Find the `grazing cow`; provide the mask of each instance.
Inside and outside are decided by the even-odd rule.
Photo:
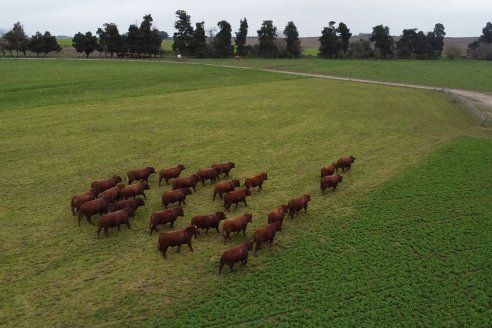
[[[91,188],[96,189],[97,193],[97,194],[103,191],[113,187],[124,180],[119,176],[113,176],[113,177],[105,179],[100,180],[96,180],[91,183]]]
[[[334,174],[337,167],[337,165],[336,163],[332,163],[332,164],[324,166],[321,169],[321,177],[332,175]]]
[[[268,217],[268,223],[279,222],[283,222],[284,217],[287,212],[289,208],[289,206],[287,205],[282,205],[278,207],[273,209],[269,214]]]
[[[260,191],[262,189],[262,185],[265,180],[269,180],[267,178],[267,173],[264,173],[256,176],[248,177],[245,181],[244,185],[246,188],[250,188],[258,186],[259,188],[258,190]]]
[[[220,174],[224,173],[225,175],[225,177],[229,177],[229,174],[232,169],[235,168],[235,163],[231,162],[226,162],[228,163],[216,163],[211,165],[212,168],[219,168],[220,170]]]
[[[95,198],[97,194],[97,190],[92,188],[88,191],[84,192],[74,195],[71,200],[71,210],[73,215],[75,215],[76,211],[79,209],[80,205],[91,200],[95,199]]]
[[[233,180],[229,180],[217,183],[214,188],[213,199],[214,201],[217,194],[219,194],[220,199],[222,199],[222,195],[226,192],[234,191],[235,187],[239,187],[240,185],[240,181],[235,179]]]
[[[225,220],[223,226],[223,230],[224,244],[226,244],[227,239],[231,238],[229,236],[231,232],[239,233],[242,229],[244,237],[245,235],[245,231],[249,222],[252,222],[252,214],[243,214],[243,215],[231,219]]]
[[[253,238],[256,245],[255,250],[255,257],[257,254],[258,250],[260,250],[261,246],[262,243],[268,241],[272,244],[274,240],[277,231],[281,231],[282,226],[282,222],[278,221],[277,221],[270,223],[265,226],[261,227],[256,230]]]
[[[169,204],[176,202],[178,202],[178,206],[181,206],[181,202],[183,202],[183,204],[186,204],[185,200],[187,195],[192,194],[192,191],[188,188],[181,188],[183,189],[179,189],[166,192],[162,195],[162,201],[161,206],[164,206],[165,210]]]
[[[184,212],[182,208],[178,207],[179,208],[173,208],[156,211],[151,214],[149,218],[150,236],[154,230],[158,233],[157,225],[164,225],[168,223],[173,227],[174,223],[179,216],[184,217]]]
[[[103,198],[107,198],[111,200],[113,202],[119,200],[120,196],[121,196],[121,192],[124,186],[121,184],[119,184],[111,188],[101,192],[99,195],[99,197]]]
[[[351,168],[352,162],[353,164],[356,158],[352,156],[347,156],[349,157],[343,157],[337,160],[336,167],[336,173],[338,172],[338,168],[341,168],[343,173],[344,172],[349,171]]]
[[[328,188],[333,187],[333,191],[335,191],[338,183],[342,182],[342,179],[343,177],[339,175],[334,175],[336,176],[326,176],[321,178],[320,181],[320,188],[323,193]]]
[[[210,168],[206,168],[200,169],[197,173],[197,175],[200,179],[203,185],[205,185],[205,180],[211,180],[211,183],[215,183],[216,180],[218,176],[221,172],[220,168],[212,167]]]
[[[146,167],[146,168],[134,170],[130,170],[127,172],[128,182],[130,184],[134,181],[144,181],[148,184],[148,179],[151,173],[156,173],[154,167]]]
[[[190,175],[192,176],[184,177],[179,177],[175,178],[171,181],[173,190],[184,188],[193,188],[193,191],[197,192],[196,191],[196,185],[200,178],[196,175]]]
[[[210,228],[215,228],[218,233],[220,233],[219,228],[219,224],[221,220],[225,220],[226,218],[225,214],[222,212],[217,212],[212,214],[206,215],[194,216],[191,221],[191,224],[196,226],[201,229],[206,229],[206,234],[208,234],[209,227]]]
[[[305,213],[307,213],[308,202],[311,200],[309,194],[305,195],[295,198],[291,199],[288,203],[289,211],[289,215],[292,219],[295,213],[296,216],[300,210],[304,208]]]
[[[193,250],[191,243],[192,237],[195,236],[195,239],[199,231],[195,225],[191,225],[184,229],[170,232],[166,232],[160,233],[158,240],[158,248],[161,252],[164,258],[166,258],[166,253],[168,248],[171,247],[178,246],[178,252],[182,244],[187,244],[192,252]]]
[[[229,249],[224,252],[221,257],[219,267],[219,274],[221,274],[222,269],[226,263],[229,266],[231,271],[233,271],[233,267],[235,263],[241,261],[243,265],[247,265],[248,256],[249,252],[252,248],[254,242],[246,242],[242,244]]]
[[[131,198],[129,199],[120,201],[120,202],[115,203],[110,206],[110,211],[112,212],[120,210],[126,208],[131,208],[135,210],[135,211],[141,206],[145,206],[145,203],[143,199],[139,198]]]
[[[88,222],[92,224],[93,224],[91,220],[90,221],[91,216],[92,216],[98,213],[101,215],[108,212],[108,207],[110,203],[108,199],[104,198],[99,198],[87,202],[82,204],[79,208],[78,215],[78,225],[80,226],[81,221],[84,216],[86,217]]]
[[[159,186],[161,186],[161,183],[163,179],[165,180],[166,184],[169,184],[169,179],[175,178],[179,177],[181,173],[185,168],[183,164],[180,164],[175,167],[161,169],[159,172]]]
[[[99,240],[101,230],[104,229],[104,233],[107,235],[109,227],[118,227],[118,232],[120,229],[120,225],[125,223],[130,230],[129,217],[135,216],[135,211],[131,208],[126,208],[124,209],[101,216],[98,223],[97,234]]]
[[[239,202],[244,202],[244,205],[247,206],[246,197],[251,195],[251,191],[246,188],[242,188],[244,189],[241,189],[225,193],[224,192],[223,199],[223,205],[225,210],[230,211],[230,208],[233,203],[235,203],[235,207],[236,209]]]
[[[145,190],[150,190],[149,185],[145,182],[141,182],[141,183],[129,185],[125,186],[121,191],[121,198],[123,199],[127,199],[132,197],[134,198],[138,195],[143,195],[146,200]]]

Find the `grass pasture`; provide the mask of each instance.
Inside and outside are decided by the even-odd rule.
[[[393,318],[412,325],[441,322],[457,325],[469,323],[461,317],[472,312],[470,323],[483,324],[490,298],[490,284],[483,284],[490,270],[486,245],[490,245],[490,225],[484,218],[490,217],[490,193],[479,193],[489,190],[490,132],[480,127],[445,96],[436,92],[295,77],[249,70],[156,62],[42,60],[1,60],[0,69],[5,77],[0,81],[0,190],[6,191],[0,199],[0,325],[34,327],[57,326],[145,326],[218,324],[271,325],[311,321],[314,326],[324,322],[343,325],[347,315],[353,324],[384,322]],[[265,246],[258,257],[251,256],[247,268],[238,266],[235,273],[217,274],[217,262],[224,248],[220,236],[212,231],[192,242],[196,251],[170,249],[165,261],[156,250],[157,235],[148,236],[148,216],[160,206],[160,196],[169,186],[157,187],[157,177],[152,175],[147,204],[131,221],[132,229],[112,230],[107,238],[95,239],[95,227],[84,221],[79,229],[69,210],[70,196],[86,189],[92,180],[124,173],[129,169],[152,165],[158,169],[184,162],[187,175],[214,162],[230,160],[237,164],[230,177],[242,179],[266,170],[269,177],[261,193],[254,191],[246,208],[233,209],[228,217],[251,211],[255,221],[248,227],[247,236],[264,223],[270,209],[304,192],[313,195],[308,213],[288,221],[272,247]],[[352,172],[346,174],[336,193],[319,193],[319,167],[348,153],[358,157]],[[211,202],[212,187],[208,184],[189,197],[183,218],[177,219],[176,228],[185,227],[193,215],[218,211],[221,204]],[[408,204],[415,198],[435,215],[418,212]],[[242,307],[245,311],[226,318],[221,307],[228,309]],[[465,174],[468,167],[473,174],[461,176],[457,187],[448,172]],[[453,313],[443,301],[449,291],[453,297]],[[228,247],[245,241],[240,235],[228,242]],[[456,284],[455,273],[471,280]],[[425,194],[439,204],[432,211]],[[449,225],[442,221],[450,213],[456,215]],[[445,232],[456,233],[450,242]],[[324,256],[329,261],[312,264]],[[425,181],[420,192],[416,181]],[[470,161],[481,155],[484,161]],[[459,226],[461,216],[467,225]]]

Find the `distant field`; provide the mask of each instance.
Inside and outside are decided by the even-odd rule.
[[[389,322],[392,317],[408,326],[442,323],[476,326],[483,324],[489,302],[490,238],[490,196],[490,131],[481,127],[442,93],[308,78],[248,70],[158,62],[83,60],[0,60],[0,122],[1,190],[7,191],[0,199],[0,286],[0,326],[175,326],[206,323],[222,325],[296,323],[319,325],[323,323],[361,325],[367,322]],[[160,207],[160,196],[169,186],[157,187],[157,176],[151,176],[146,206],[131,221],[132,229],[112,230],[107,238],[95,239],[95,227],[84,221],[79,229],[69,210],[70,196],[87,189],[91,181],[149,165],[161,168],[184,163],[187,175],[214,162],[231,160],[237,163],[230,177],[242,179],[266,171],[269,178],[262,192],[253,191],[247,209],[241,206],[227,215],[231,217],[248,211],[255,216],[246,236],[235,236],[227,246],[237,245],[251,236],[255,228],[264,225],[269,210],[304,192],[313,195],[308,213],[288,221],[272,247],[266,245],[257,258],[252,256],[246,268],[238,266],[235,273],[216,274],[219,256],[226,248],[216,231],[192,241],[195,251],[171,249],[165,261],[156,250],[157,234],[148,236],[148,216]],[[319,167],[349,153],[358,157],[352,171],[346,174],[337,191],[321,195],[319,188]],[[208,183],[188,198],[184,218],[177,219],[176,228],[186,227],[192,216],[221,210],[220,202],[211,202],[212,186]],[[431,153],[458,139],[425,164]],[[224,310],[239,307],[244,311],[224,316]]]

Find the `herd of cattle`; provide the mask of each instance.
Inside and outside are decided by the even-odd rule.
[[[201,181],[204,186],[207,179],[215,184],[212,197],[213,202],[218,194],[223,203],[224,210],[229,212],[232,204],[237,207],[240,202],[247,206],[246,197],[251,196],[251,188],[258,187],[259,192],[267,178],[266,173],[246,178],[242,189],[235,189],[240,186],[240,181],[235,179],[217,182],[220,176],[228,177],[231,170],[236,167],[234,162],[213,164],[208,168],[203,168],[193,175],[181,177],[181,172],[186,169],[182,164],[159,171],[158,185],[161,186],[163,179],[168,185],[170,181],[173,189],[162,194],[161,210],[152,212],[149,219],[149,235],[154,231],[158,232],[158,226],[169,223],[172,229],[178,217],[184,217],[184,211],[180,203],[186,204],[186,197],[196,191],[197,183]],[[141,195],[146,200],[145,190],[149,190],[148,180],[150,175],[157,172],[152,166],[143,169],[127,171],[128,186],[123,184],[123,179],[119,176],[93,181],[90,190],[73,196],[71,200],[71,210],[73,215],[77,215],[79,227],[84,216],[92,224],[91,217],[97,214],[101,215],[97,225],[97,238],[102,230],[107,234],[109,228],[117,227],[120,231],[120,225],[126,225],[130,228],[129,218],[134,216],[137,209],[145,204],[145,200],[135,197]],[[165,258],[168,247],[178,246],[178,252],[182,244],[186,244],[193,251],[191,241],[204,229],[206,234],[212,228],[219,232],[219,224],[223,220],[222,233],[225,245],[232,233],[238,234],[242,231],[245,237],[248,223],[252,222],[252,214],[244,214],[228,220],[223,211],[210,214],[193,216],[189,226],[181,230],[159,233],[157,247]],[[311,199],[309,193],[292,199],[287,204],[274,208],[268,215],[268,220],[266,225],[257,229],[254,234],[252,240],[227,250],[221,256],[219,267],[219,274],[226,263],[232,271],[235,262],[247,263],[249,252],[256,243],[255,256],[265,242],[273,243],[277,231],[281,231],[284,217],[288,213],[291,219],[302,210],[307,213],[308,203]],[[346,173],[350,168],[356,157],[348,156],[321,168],[320,188],[323,193],[328,187],[335,191],[338,183],[342,182],[342,176],[337,174],[339,168]],[[167,207],[176,202],[178,207]]]

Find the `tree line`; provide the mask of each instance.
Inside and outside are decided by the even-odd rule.
[[[302,52],[298,30],[293,21],[288,22],[281,33],[275,27],[272,20],[264,20],[259,30],[257,29],[258,43],[254,45],[247,44],[248,24],[246,17],[240,20],[240,27],[233,40],[233,32],[230,24],[224,20],[218,22],[216,27],[205,30],[205,22],[198,22],[193,26],[189,15],[183,10],[177,10],[174,27],[176,31],[173,35],[173,52],[182,56],[226,58],[234,56],[273,58],[298,58]],[[346,23],[330,21],[328,25],[322,29],[319,41],[318,57],[327,58],[381,58],[436,59],[442,56],[444,44],[445,28],[441,23],[436,23],[433,30],[426,33],[415,28],[404,29],[397,41],[391,36],[389,26],[378,25],[372,28],[372,33],[365,38],[350,42],[352,35]],[[95,51],[114,57],[115,53],[119,57],[134,56],[139,58],[163,55],[161,47],[162,40],[169,37],[168,33],[158,30],[153,24],[153,17],[149,14],[144,16],[140,25],[130,25],[126,33],[121,35],[115,23],[105,23],[94,35],[90,32],[74,34],[72,45],[77,52],[84,53],[87,57]],[[18,21],[14,27],[0,38],[0,49],[3,53],[16,51],[17,55],[30,51],[38,55],[61,50],[56,38],[47,31],[43,34],[38,32],[30,38],[25,34],[22,26]],[[472,58],[492,60],[492,23],[488,22],[484,28],[479,39],[468,46],[468,56]],[[452,58],[451,51],[447,56]]]

